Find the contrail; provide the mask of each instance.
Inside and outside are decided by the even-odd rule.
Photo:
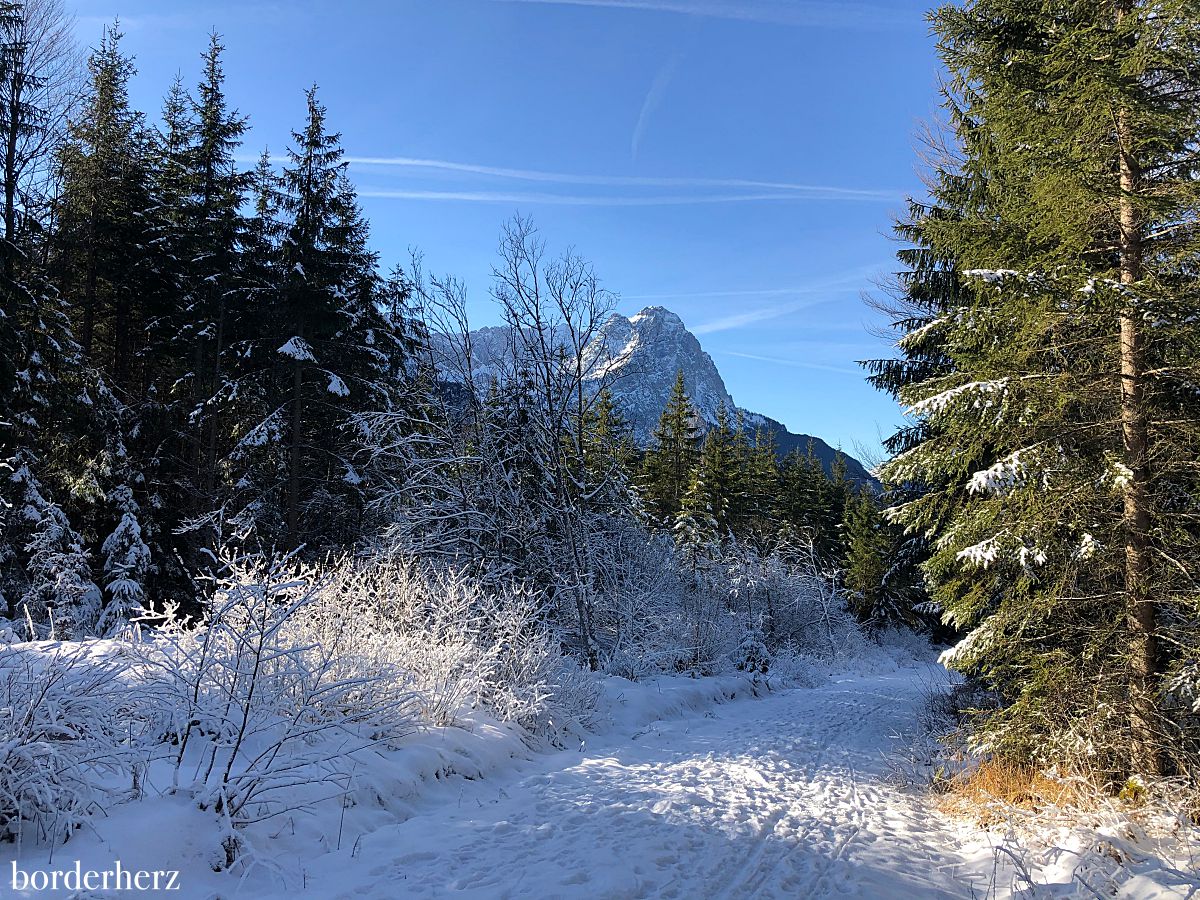
[[[662,300],[745,297],[794,296],[822,293],[841,293],[856,290],[866,281],[888,266],[887,261],[874,264],[860,266],[840,274],[815,280],[805,284],[789,287],[762,289],[743,289],[665,292],[628,295],[622,295],[623,300],[630,301]]]
[[[343,157],[352,165],[362,165],[435,170],[551,184],[623,187],[708,187],[810,193],[858,199],[894,201],[904,198],[902,192],[893,190],[848,188],[836,186],[737,178],[662,177],[585,175],[492,166],[433,159],[393,156],[355,156]]]
[[[691,329],[695,335],[708,334],[731,330],[755,323],[772,319],[828,302],[832,298],[826,297],[810,299],[728,315],[697,326]]]
[[[363,188],[357,191],[357,196],[365,198],[539,205],[635,207],[748,203],[753,202],[794,202],[856,199],[860,200],[875,199],[863,197],[848,197],[842,194],[821,194],[816,189],[811,193],[790,192],[640,196],[570,195],[549,193],[521,192],[402,190]]]
[[[906,25],[919,25],[922,21],[920,12],[897,10],[894,6],[857,2],[829,2],[825,0],[759,0],[755,2],[737,2],[733,0],[501,0],[501,2],[590,7],[669,13],[691,16],[799,27],[845,28],[883,30]]]
[[[652,115],[661,104],[666,92],[678,69],[683,57],[683,53],[676,53],[660,68],[647,92],[631,137],[631,157],[636,159],[645,130]]]
[[[817,363],[813,363],[797,360],[752,354],[726,350],[716,351],[725,355],[799,368],[811,369],[849,375],[861,375],[862,371],[846,368]]]

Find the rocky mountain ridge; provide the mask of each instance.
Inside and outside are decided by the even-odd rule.
[[[715,424],[719,408],[723,405],[732,419],[739,417],[748,431],[764,429],[772,434],[781,456],[797,448],[803,452],[809,446],[828,471],[839,451],[817,436],[790,432],[783,424],[767,416],[737,406],[713,360],[677,314],[661,306],[650,306],[629,317],[616,313],[609,316],[583,352],[584,367],[590,382],[608,387],[619,410],[631,426],[636,443],[644,448],[652,442],[654,429],[671,392],[678,373],[682,371],[685,388],[704,426]],[[471,332],[471,373],[477,385],[485,385],[504,371],[511,344],[511,333],[506,326],[491,326]],[[844,453],[848,475],[859,482],[874,481],[861,462]],[[449,366],[442,371],[449,380],[461,380]]]

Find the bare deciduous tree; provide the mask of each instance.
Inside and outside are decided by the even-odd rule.
[[[599,665],[593,629],[591,573],[595,572],[589,528],[589,511],[594,493],[584,465],[587,418],[604,384],[609,366],[604,353],[594,352],[600,330],[615,306],[616,296],[602,287],[591,265],[570,250],[553,261],[546,261],[544,245],[530,220],[517,216],[502,232],[499,263],[493,271],[495,282],[493,293],[509,326],[512,365],[529,383],[541,406],[541,413],[532,423],[545,431],[541,445],[547,450],[544,462],[548,493],[554,499],[548,512],[567,558],[557,572],[556,590],[574,601],[583,653],[593,668]]]
[[[23,222],[19,219],[41,204],[56,148],[65,135],[68,120],[80,95],[84,71],[83,56],[73,37],[73,17],[67,13],[63,0],[27,0],[9,5],[0,15],[0,155],[4,185],[4,239],[13,243]]]

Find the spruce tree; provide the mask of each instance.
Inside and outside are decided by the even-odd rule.
[[[23,451],[15,456],[11,482],[19,491],[12,531],[6,526],[6,537],[14,538],[23,555],[23,570],[7,587],[9,617],[21,617],[47,627],[44,634],[29,634],[30,639],[46,636],[57,639],[78,639],[93,634],[102,609],[103,596],[92,577],[91,556],[82,536],[71,523],[61,505],[43,495],[39,481],[28,466],[29,458]]]
[[[53,262],[60,289],[76,308],[77,335],[86,356],[103,371],[124,402],[134,401],[152,376],[155,360],[145,354],[148,330],[166,318],[165,300],[157,287],[151,138],[142,114],[131,108],[127,86],[135,70],[132,61],[120,51],[121,31],[107,27],[100,44],[89,60],[90,84],[81,110],[71,124],[67,141],[60,154],[61,186]]]
[[[700,427],[698,415],[686,392],[682,370],[679,370],[671,393],[654,432],[652,447],[647,451],[644,462],[642,482],[649,509],[659,521],[671,522],[681,509],[683,499],[692,483],[692,475],[698,459]]]
[[[697,575],[703,563],[715,556],[720,537],[719,524],[711,505],[714,491],[707,482],[708,472],[698,467],[691,477],[688,488],[681,501],[680,509],[674,518],[673,528],[676,544],[693,576]]]
[[[279,180],[278,206],[285,217],[279,248],[277,307],[273,312],[279,378],[277,383],[288,452],[283,482],[284,543],[289,546],[338,544],[352,541],[365,504],[365,487],[359,468],[361,447],[348,425],[356,412],[389,408],[399,387],[388,379],[403,343],[378,306],[379,284],[375,255],[366,247],[367,227],[346,174],[339,134],[326,131],[326,112],[313,87],[306,94],[307,120],[303,130],[296,132]]]
[[[142,536],[141,513],[130,487],[122,486],[111,493],[110,499],[122,513],[117,525],[101,545],[103,560],[103,584],[106,601],[103,611],[96,624],[97,633],[103,635],[116,631],[149,606],[145,584],[147,576],[153,568],[151,551]]]
[[[705,436],[697,463],[699,479],[694,479],[690,490],[703,490],[702,504],[711,517],[718,534],[728,534],[734,522],[740,500],[744,493],[743,483],[746,473],[746,461],[744,453],[739,460],[739,444],[723,402],[717,409],[717,420]]]
[[[844,583],[851,599],[851,607],[861,622],[876,629],[892,626],[912,626],[917,622],[915,607],[920,598],[918,577],[902,551],[903,537],[896,528],[886,521],[878,500],[869,490],[862,489],[847,500],[843,533],[846,561]]]
[[[841,541],[839,533],[848,486],[843,478],[836,483],[825,471],[810,442],[803,454],[796,449],[787,455],[781,467],[781,489],[779,503],[781,516],[793,530],[812,543],[815,550],[829,561],[840,558]]]
[[[929,313],[902,325],[905,362],[876,370],[916,413],[917,426],[896,440],[905,447],[883,470],[889,482],[919,494],[892,510],[895,520],[935,541],[926,569],[948,621],[971,632],[950,657],[957,668],[981,678],[1005,699],[1004,709],[980,718],[980,740],[995,751],[1048,763],[1081,727],[1108,749],[1111,774],[1161,773],[1177,730],[1169,721],[1164,675],[1195,656],[1195,642],[1180,624],[1195,614],[1193,594],[1195,530],[1195,403],[1185,402],[1187,372],[1195,367],[1197,298],[1191,281],[1196,134],[1200,131],[1200,16],[1185,2],[1056,3],[1031,6],[1017,0],[980,0],[962,7],[944,6],[933,16],[942,55],[952,74],[947,98],[966,163],[934,175],[935,201],[908,225],[924,258],[910,296]]]
[[[585,476],[584,482],[588,487],[588,504],[590,508],[623,514],[628,511],[631,479],[636,453],[630,426],[616,407],[610,390],[603,388],[598,394],[594,402],[585,412],[583,452]]]
[[[238,264],[240,290],[228,298],[227,314],[232,322],[220,379],[218,412],[229,425],[216,455],[223,491],[214,512],[214,526],[244,532],[254,530],[270,540],[280,540],[284,530],[284,507],[280,484],[287,465],[283,372],[279,354],[282,289],[280,242],[284,225],[280,208],[279,177],[272,164],[270,151],[264,148],[248,178],[248,207]]]
[[[753,443],[749,444],[743,429],[742,443],[746,446],[743,494],[741,501],[742,514],[739,518],[738,529],[744,533],[753,533],[760,543],[760,550],[764,550],[769,542],[773,541],[779,530],[778,514],[782,485],[778,451],[773,435],[768,429],[760,428],[755,431]]]
[[[244,270],[244,235],[247,227],[242,208],[249,176],[238,170],[234,157],[246,128],[246,119],[229,109],[225,97],[220,38],[213,33],[203,60],[203,73],[194,98],[176,81],[164,105],[158,172],[161,242],[171,250],[174,301],[169,338],[176,376],[170,380],[171,431],[162,437],[174,470],[169,481],[177,489],[167,504],[183,521],[170,530],[188,532],[175,549],[193,569],[201,565],[216,538],[212,531],[214,514],[229,498],[219,468],[230,451],[237,394],[236,374],[240,361],[235,346],[252,333],[249,285]]]
[[[47,231],[42,217],[46,207],[45,174],[51,169],[62,133],[64,98],[59,92],[74,49],[58,29],[63,22],[55,8],[42,8],[39,28],[31,32],[29,10],[21,3],[0,3],[0,169],[4,182],[4,222],[0,240],[0,615],[44,623],[56,601],[54,584],[66,586],[57,601],[63,622],[59,634],[70,634],[69,619],[86,627],[98,592],[92,582],[86,543],[77,526],[80,496],[87,495],[89,449],[83,437],[95,432],[96,387],[76,342],[67,302],[50,281],[45,269]],[[77,600],[84,609],[67,610]]]
[[[246,128],[246,119],[227,106],[221,57],[224,47],[215,32],[203,57],[204,70],[191,111],[195,124],[193,141],[188,150],[188,216],[197,240],[190,281],[194,286],[195,315],[189,317],[195,343],[195,405],[188,415],[197,445],[196,456],[197,480],[200,493],[211,496],[217,488],[219,463],[228,448],[223,442],[231,391],[229,377],[237,361],[230,347],[249,331],[249,290],[242,268],[243,235],[246,226],[241,210],[248,179],[237,167],[234,157]]]

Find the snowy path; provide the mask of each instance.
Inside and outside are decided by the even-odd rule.
[[[919,799],[885,783],[883,754],[897,730],[912,728],[926,669],[906,669],[895,674],[844,678],[819,688],[791,690],[759,700],[744,700],[717,707],[709,717],[660,722],[631,740],[542,758],[506,780],[468,784],[457,804],[446,804],[365,837],[353,860],[340,853],[317,861],[301,894],[325,898],[481,897],[862,898],[960,898],[972,896],[971,882],[956,851],[956,838]]]

